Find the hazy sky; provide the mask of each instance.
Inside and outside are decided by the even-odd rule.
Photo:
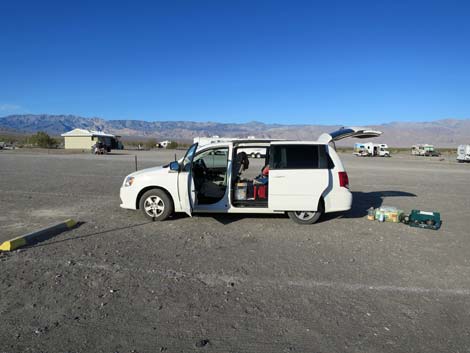
[[[368,124],[400,120],[431,120],[450,117],[470,119],[470,1],[379,1],[295,1],[181,0],[155,1],[37,1],[1,0],[0,5],[0,116],[19,113],[75,114],[85,116],[98,116],[110,119],[183,120],[231,122],[257,121],[288,123]]]

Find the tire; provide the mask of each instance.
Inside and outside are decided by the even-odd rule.
[[[256,156],[256,158],[259,158],[257,159],[261,158],[261,154],[259,153],[257,153]]]
[[[324,208],[323,203],[324,202],[320,201],[318,206],[318,210],[316,211],[295,211],[287,212],[288,215],[290,219],[299,224],[313,224],[317,222],[320,218],[324,212]]]
[[[251,153],[250,157],[253,158],[255,158],[255,153]]]
[[[173,213],[174,207],[173,202],[166,192],[160,189],[151,189],[144,193],[141,197],[139,203],[139,207],[147,218],[156,221],[162,221],[166,219]]]

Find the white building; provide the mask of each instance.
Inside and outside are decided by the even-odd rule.
[[[76,128],[76,129],[70,131],[60,135],[64,138],[64,145],[65,149],[90,149],[98,142],[100,142],[111,149],[122,149],[122,145],[118,139],[121,136],[118,136],[98,131],[89,130]]]

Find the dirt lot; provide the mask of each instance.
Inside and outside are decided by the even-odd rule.
[[[470,272],[469,253],[470,165],[460,165],[449,159],[443,160],[401,155],[386,159],[359,158],[348,155],[341,155],[349,174],[355,201],[350,213],[325,217],[322,222],[311,226],[296,225],[285,216],[179,216],[161,223],[148,223],[140,213],[119,209],[119,188],[125,175],[135,170],[133,155],[51,154],[3,150],[0,154],[0,241],[72,216],[83,223],[77,228],[29,248],[0,255],[0,352],[360,352],[470,352]],[[399,206],[408,211],[414,208],[440,211],[445,223],[440,231],[417,229],[398,224],[371,222],[365,219],[366,209],[381,204]],[[171,160],[173,153],[160,152],[138,152],[140,169]]]

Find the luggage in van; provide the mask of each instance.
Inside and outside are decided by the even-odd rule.
[[[235,188],[234,195],[234,199],[237,200],[247,200],[247,192],[248,184],[245,182],[238,182],[240,183],[236,183]]]

